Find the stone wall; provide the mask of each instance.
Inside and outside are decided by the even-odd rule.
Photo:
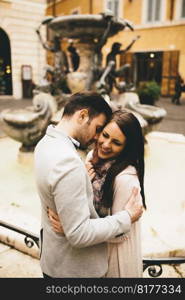
[[[42,47],[39,41],[35,30],[39,25],[41,21],[45,15],[45,9],[46,7],[45,0],[4,0],[0,2],[0,27],[5,31],[9,38],[11,47],[12,74],[13,92],[13,97],[17,99],[23,98],[22,97],[21,65],[32,65],[32,78],[35,83],[38,83],[42,75],[42,70],[44,66],[45,62],[45,52]]]

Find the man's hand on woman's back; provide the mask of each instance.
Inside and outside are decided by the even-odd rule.
[[[131,221],[132,223],[136,221],[142,216],[143,210],[143,206],[138,196],[139,190],[138,188],[134,187],[132,191],[132,193],[125,207],[125,209],[129,214],[131,218]]]

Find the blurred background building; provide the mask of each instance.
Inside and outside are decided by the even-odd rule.
[[[121,54],[118,59],[118,64],[122,65],[129,62],[132,66],[132,79],[136,85],[143,81],[148,81],[155,80],[161,87],[161,96],[170,96],[174,93],[175,81],[178,71],[184,79],[185,77],[185,0],[0,0],[0,96],[11,95],[15,98],[32,98],[32,85],[39,84],[46,57],[48,63],[52,64],[52,52],[46,54],[40,43],[35,31],[45,15],[60,16],[71,14],[96,14],[104,12],[107,9],[112,10],[115,16],[127,19],[133,23],[135,32],[126,29],[115,37],[108,39],[108,43],[103,47],[104,59],[109,52],[114,42],[121,42],[123,50],[130,43],[135,36],[139,35],[141,37],[126,54]],[[52,38],[51,32],[47,32],[46,38],[49,42]]]
[[[32,85],[40,80],[41,71],[45,63],[45,53],[38,40],[38,37],[35,31],[45,14],[46,4],[46,0],[0,0],[0,97],[11,96],[18,99],[23,97],[30,98],[32,97]]]
[[[169,96],[174,93],[175,81],[178,71],[185,79],[185,42],[184,38],[185,34],[185,0],[47,0],[47,9],[46,14],[49,15],[59,16],[71,14],[96,14],[104,12],[107,9],[112,10],[115,16],[127,19],[133,23],[135,31],[133,32],[127,29],[120,33],[115,37],[109,39],[103,50],[105,55],[109,54],[113,42],[120,42],[123,49],[129,44],[136,35],[140,35],[141,38],[137,41],[129,51],[124,54],[120,55],[119,64],[129,63],[133,66],[132,70],[134,71],[132,75],[134,81],[137,85],[142,81],[148,81],[155,80],[161,87],[161,96]]]

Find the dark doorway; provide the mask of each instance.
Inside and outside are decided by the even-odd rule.
[[[175,86],[176,78],[178,74],[179,64],[179,60],[180,52],[177,50],[173,51],[164,51],[163,54],[163,62],[162,75],[161,94],[164,96],[170,96],[174,95],[175,91]]]
[[[137,76],[136,80],[137,85],[142,81],[156,81],[159,85],[161,84],[162,76],[162,66],[163,52],[144,52],[140,53],[135,53],[136,63],[136,72]]]
[[[0,95],[12,95],[12,80],[11,61],[11,55],[10,42],[8,36],[3,29],[0,28]]]

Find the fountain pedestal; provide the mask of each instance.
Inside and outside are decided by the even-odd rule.
[[[92,67],[94,64],[95,48],[96,46],[93,40],[94,39],[89,39],[85,38],[87,39],[81,39],[77,45],[79,57],[80,57],[80,63],[78,69],[74,72],[68,73],[67,76],[67,83],[72,93],[74,93],[86,90],[87,88],[88,83],[90,74],[92,71]]]
[[[76,47],[78,51],[80,58],[80,63],[78,69],[74,72],[68,73],[66,77],[68,86],[72,93],[78,92],[83,90],[93,90],[93,70],[97,68],[101,67],[101,61],[96,60],[96,55],[100,54],[101,48],[96,54],[97,48],[101,42],[105,32],[107,33],[106,36],[105,41],[110,37],[116,34],[127,26],[127,22],[122,19],[118,19],[109,14],[101,14],[95,15],[85,14],[83,15],[71,15],[59,17],[54,18],[49,24],[49,28],[53,30],[61,39],[65,38],[78,40]]]

